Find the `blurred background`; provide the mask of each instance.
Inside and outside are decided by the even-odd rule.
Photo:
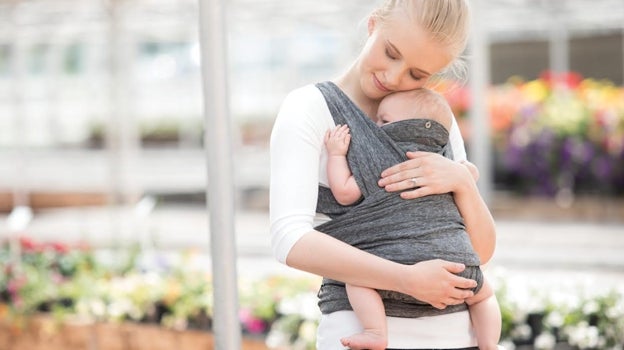
[[[15,317],[51,310],[92,319],[155,322],[174,329],[210,329],[210,239],[206,157],[198,27],[198,2],[185,0],[0,0],[0,236],[1,240],[0,315]],[[622,349],[624,338],[624,166],[624,0],[474,0],[475,23],[466,56],[469,66],[468,80],[444,79],[435,86],[451,102],[466,143],[468,156],[482,171],[480,187],[498,224],[498,249],[487,271],[497,282],[504,313],[504,338],[508,347]],[[268,227],[268,139],[281,100],[293,88],[334,77],[354,59],[364,41],[366,16],[381,1],[361,0],[326,1],[232,0],[227,3],[228,83],[236,211],[235,224],[243,332],[261,337],[264,346],[275,348],[309,348],[316,318],[314,294],[315,278],[277,264],[271,254]],[[109,285],[113,274],[119,278],[134,276],[134,288]],[[0,338],[0,348],[18,349],[19,337]],[[198,272],[207,283],[195,286],[196,278]],[[283,275],[300,277],[303,282],[294,283]]]

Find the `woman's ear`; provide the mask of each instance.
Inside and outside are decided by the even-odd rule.
[[[374,30],[376,23],[376,19],[374,15],[370,15],[368,19],[368,23],[367,27],[368,31],[368,35],[370,36]]]

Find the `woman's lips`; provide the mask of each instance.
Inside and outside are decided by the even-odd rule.
[[[384,92],[391,92],[391,90],[387,88],[373,75],[373,78],[375,86],[380,90]]]

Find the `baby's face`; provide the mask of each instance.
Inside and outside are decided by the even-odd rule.
[[[381,126],[390,123],[413,118],[414,108],[414,103],[410,98],[399,93],[387,96],[380,103],[377,113],[377,125]]]

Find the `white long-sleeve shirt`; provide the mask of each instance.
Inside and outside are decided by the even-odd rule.
[[[327,151],[324,145],[324,136],[327,130],[336,126],[322,94],[314,85],[307,85],[289,93],[282,104],[274,125],[271,137],[270,154],[271,161],[270,200],[271,245],[276,259],[284,264],[293,245],[304,235],[312,230],[324,218],[316,215],[316,206],[319,184],[328,186],[326,166],[327,162]],[[472,334],[468,312],[460,312],[446,315],[414,319],[389,317],[389,347],[449,348],[474,346],[476,342]],[[335,349],[343,349],[334,336],[347,336],[352,334],[359,324],[351,311],[323,315],[318,340],[319,350],[334,349],[325,343],[336,345]],[[454,120],[448,133],[455,160],[466,160],[466,154],[462,138],[458,127]],[[454,332],[449,332],[449,324],[457,326],[457,336],[453,336]]]

